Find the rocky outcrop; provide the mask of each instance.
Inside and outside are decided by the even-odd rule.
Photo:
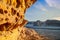
[[[22,26],[25,22],[24,16],[25,16],[26,9],[30,7],[35,1],[36,0],[28,0],[30,1],[26,0],[0,0],[0,30],[6,30],[4,29],[8,30],[9,28],[9,30],[13,29],[14,26],[18,25]],[[12,27],[11,28],[11,26],[12,26]]]
[[[0,40],[49,40],[49,38],[38,34],[37,32],[32,29],[27,28],[23,27],[18,27],[18,28],[8,31],[0,31]]]
[[[25,28],[24,26],[27,22],[28,21],[24,19],[24,15],[26,11],[26,9],[30,7],[35,1],[36,0],[0,0],[0,40],[47,40],[47,38],[42,36],[41,36],[33,30],[31,29]]]
[[[45,36],[40,35],[35,31],[32,29],[27,28],[23,27],[21,27],[20,30],[20,35],[18,39],[21,40],[49,40],[48,37],[43,37]]]

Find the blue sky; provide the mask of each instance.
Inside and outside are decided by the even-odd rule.
[[[29,20],[30,21],[34,21],[39,20],[44,21],[50,19],[50,20],[55,19],[56,20],[60,20],[60,0],[36,0],[38,1],[34,3],[36,4],[34,4],[29,8],[27,10],[25,15],[25,19]]]

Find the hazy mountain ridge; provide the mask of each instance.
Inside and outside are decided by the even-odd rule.
[[[29,24],[35,26],[60,26],[60,21],[58,20],[47,20],[43,22],[39,20],[35,21],[30,21],[26,24],[28,25]]]

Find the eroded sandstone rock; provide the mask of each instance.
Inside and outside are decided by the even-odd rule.
[[[21,27],[20,30],[20,35],[18,39],[21,40],[49,40],[48,37],[43,37],[45,36],[40,35],[35,31],[32,29],[27,28],[23,27]]]
[[[26,11],[26,9],[30,7],[35,1],[36,0],[0,0],[0,40],[47,40],[47,38],[46,37],[42,37],[37,33],[33,30],[31,29],[25,28],[24,26],[27,22],[28,21],[24,19],[24,15]]]
[[[5,30],[6,28],[6,30],[10,29],[11,28],[11,30],[13,27],[12,28],[10,27],[12,26],[15,26],[16,24],[19,25],[23,25],[25,19],[24,18],[25,13],[27,8],[28,8],[36,1],[34,0],[0,0],[0,30]]]

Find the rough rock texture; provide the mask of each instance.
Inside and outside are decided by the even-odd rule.
[[[37,32],[32,29],[27,28],[23,27],[21,27],[20,30],[20,35],[18,39],[21,40],[50,40],[48,38],[38,34]]]
[[[0,0],[0,30],[7,30],[11,28],[11,26],[13,26],[17,25],[15,24],[22,25],[23,24],[25,19],[24,20],[24,15],[26,11],[26,9],[30,7],[35,1],[36,0]],[[13,28],[14,27],[12,27],[12,28]]]
[[[33,30],[31,29],[25,28],[24,26],[27,22],[28,21],[24,19],[24,15],[26,11],[26,9],[30,7],[35,1],[36,0],[0,0],[0,40],[47,40],[49,39],[43,36],[41,36]]]
[[[3,31],[2,34],[0,30],[0,40],[50,40],[48,38],[38,34],[37,32],[32,29],[27,28],[23,27],[18,28],[20,27],[17,28],[10,31]]]

